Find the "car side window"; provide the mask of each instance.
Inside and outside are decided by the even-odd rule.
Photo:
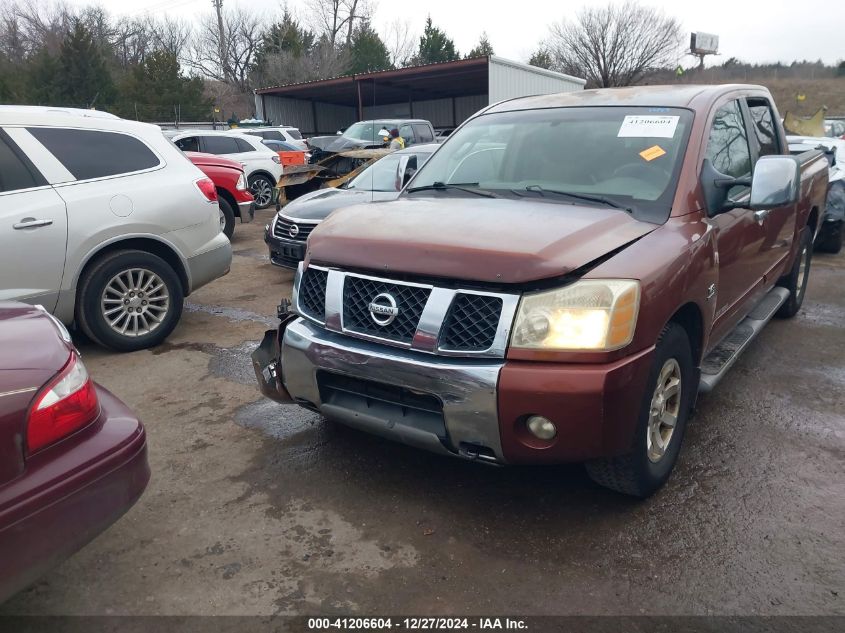
[[[281,141],[285,140],[284,136],[278,131],[268,131],[263,133],[263,137],[266,139],[276,140]]]
[[[161,161],[141,140],[123,133],[83,129],[59,128],[41,128],[33,127],[26,130],[34,137],[63,164],[68,171],[78,180],[85,180],[135,172],[153,168],[160,165]]]
[[[748,99],[747,104],[752,118],[754,134],[759,148],[759,156],[776,155],[781,153],[780,148],[779,140],[770,104],[766,99]]]
[[[737,178],[751,176],[751,158],[746,127],[738,101],[733,101],[719,109],[716,113],[710,132],[706,155],[716,170],[723,174]],[[735,186],[729,190],[728,197],[735,198],[742,195],[751,188],[744,186]]]
[[[406,124],[399,127],[399,134],[404,140],[406,146],[413,144],[416,142],[413,131],[410,125]]]
[[[241,139],[225,136],[214,136],[210,135],[203,138],[204,151],[213,154],[219,155],[232,154],[240,152],[237,141]]]
[[[254,147],[249,143],[246,140],[238,138],[239,139],[235,139],[237,146],[237,151],[241,153],[248,152],[252,152],[256,151]]]
[[[48,183],[13,141],[0,131],[0,192],[16,191],[45,185]]]
[[[185,137],[174,141],[177,146],[180,150],[185,151],[199,152],[199,142],[197,137]]]
[[[415,124],[413,128],[416,135],[419,143],[426,143],[433,142],[434,138],[428,126],[423,124]]]

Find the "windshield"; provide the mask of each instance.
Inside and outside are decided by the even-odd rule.
[[[426,153],[416,154],[391,154],[380,159],[368,167],[348,183],[346,189],[353,189],[383,192],[397,192],[401,190],[403,182],[397,178],[398,167],[402,156],[406,156],[408,160],[405,172],[415,170],[429,158],[430,154]]]
[[[457,188],[439,187],[440,183],[476,187],[506,197],[531,197],[551,202],[584,203],[584,197],[579,200],[554,193],[562,192],[603,199],[629,209],[636,217],[653,222],[664,222],[668,217],[693,114],[684,109],[627,107],[579,107],[496,113],[479,116],[454,133],[417,174],[407,191],[410,195],[420,187],[438,187],[427,195],[468,195]]]
[[[352,125],[343,133],[343,137],[356,140],[371,141],[379,137],[379,133],[383,128],[389,131],[392,126],[390,123],[381,121],[366,121],[356,123]]]

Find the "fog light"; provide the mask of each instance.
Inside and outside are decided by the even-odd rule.
[[[533,415],[527,419],[526,424],[529,431],[536,437],[543,440],[552,440],[556,435],[556,428],[553,422],[543,416]]]

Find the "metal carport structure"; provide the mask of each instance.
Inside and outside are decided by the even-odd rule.
[[[414,118],[427,119],[436,127],[454,127],[483,107],[504,99],[522,96],[582,90],[586,82],[582,79],[494,56],[484,56],[476,58],[345,76],[329,79],[258,89],[255,93],[257,116],[273,123],[296,126],[306,135],[332,134],[356,121],[377,118]]]

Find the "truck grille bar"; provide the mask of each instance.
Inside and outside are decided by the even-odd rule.
[[[488,292],[466,289],[452,289],[425,284],[358,274],[311,265],[307,269],[300,265],[294,285],[294,308],[300,315],[329,329],[351,336],[438,355],[459,356],[504,357],[512,324],[519,299],[517,294]]]

